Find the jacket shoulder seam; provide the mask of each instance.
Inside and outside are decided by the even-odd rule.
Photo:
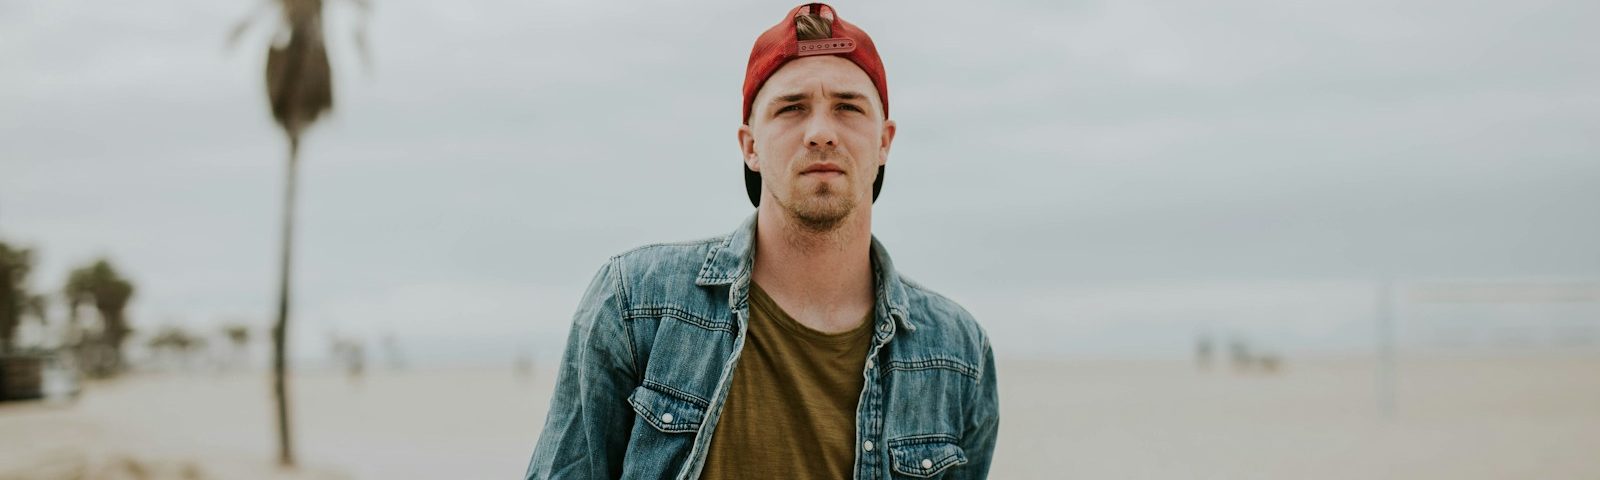
[[[642,245],[626,250],[611,257],[613,259],[618,259],[641,251],[664,247],[682,247],[699,246],[719,242],[723,239],[723,236],[717,236],[691,240],[672,242],[659,242]]]
[[[635,377],[642,378],[643,370],[638,363],[639,354],[636,350],[636,341],[631,322],[626,321],[625,313],[631,308],[631,300],[624,279],[626,275],[625,263],[619,254],[610,259],[614,286],[618,293],[618,308],[616,321],[620,323],[625,336],[629,358],[629,362],[635,374]]]

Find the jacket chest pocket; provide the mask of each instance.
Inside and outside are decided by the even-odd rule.
[[[622,478],[636,478],[644,472],[656,472],[645,476],[675,471],[683,466],[687,460],[701,426],[705,419],[706,404],[696,398],[647,381],[645,385],[636,388],[627,400],[636,415],[624,460],[623,471],[627,473]]]
[[[639,387],[629,396],[628,401],[640,419],[662,433],[672,434],[677,433],[696,433],[704,420],[706,405],[702,402],[685,394],[657,391],[668,389],[647,384]]]
[[[938,478],[951,468],[968,463],[963,448],[957,445],[953,437],[946,435],[934,435],[930,436],[917,436],[889,440],[889,458],[893,472],[899,476],[910,478]]]

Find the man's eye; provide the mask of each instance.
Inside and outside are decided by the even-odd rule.
[[[790,111],[798,111],[804,108],[800,105],[796,104],[793,104],[780,108],[777,113],[784,113]]]
[[[864,112],[861,108],[853,104],[839,104],[838,108],[851,110],[858,112]]]

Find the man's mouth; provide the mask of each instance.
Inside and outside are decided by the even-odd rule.
[[[840,175],[844,174],[843,169],[831,164],[817,164],[808,167],[801,172],[802,175],[816,175],[823,176]]]

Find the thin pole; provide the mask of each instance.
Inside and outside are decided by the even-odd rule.
[[[282,231],[281,273],[279,285],[279,298],[276,323],[272,331],[274,346],[273,371],[273,387],[277,405],[276,412],[279,437],[279,461],[281,466],[292,468],[295,464],[291,441],[286,372],[286,339],[290,292],[291,259],[299,141],[296,135],[289,135],[289,158],[286,176]]]

